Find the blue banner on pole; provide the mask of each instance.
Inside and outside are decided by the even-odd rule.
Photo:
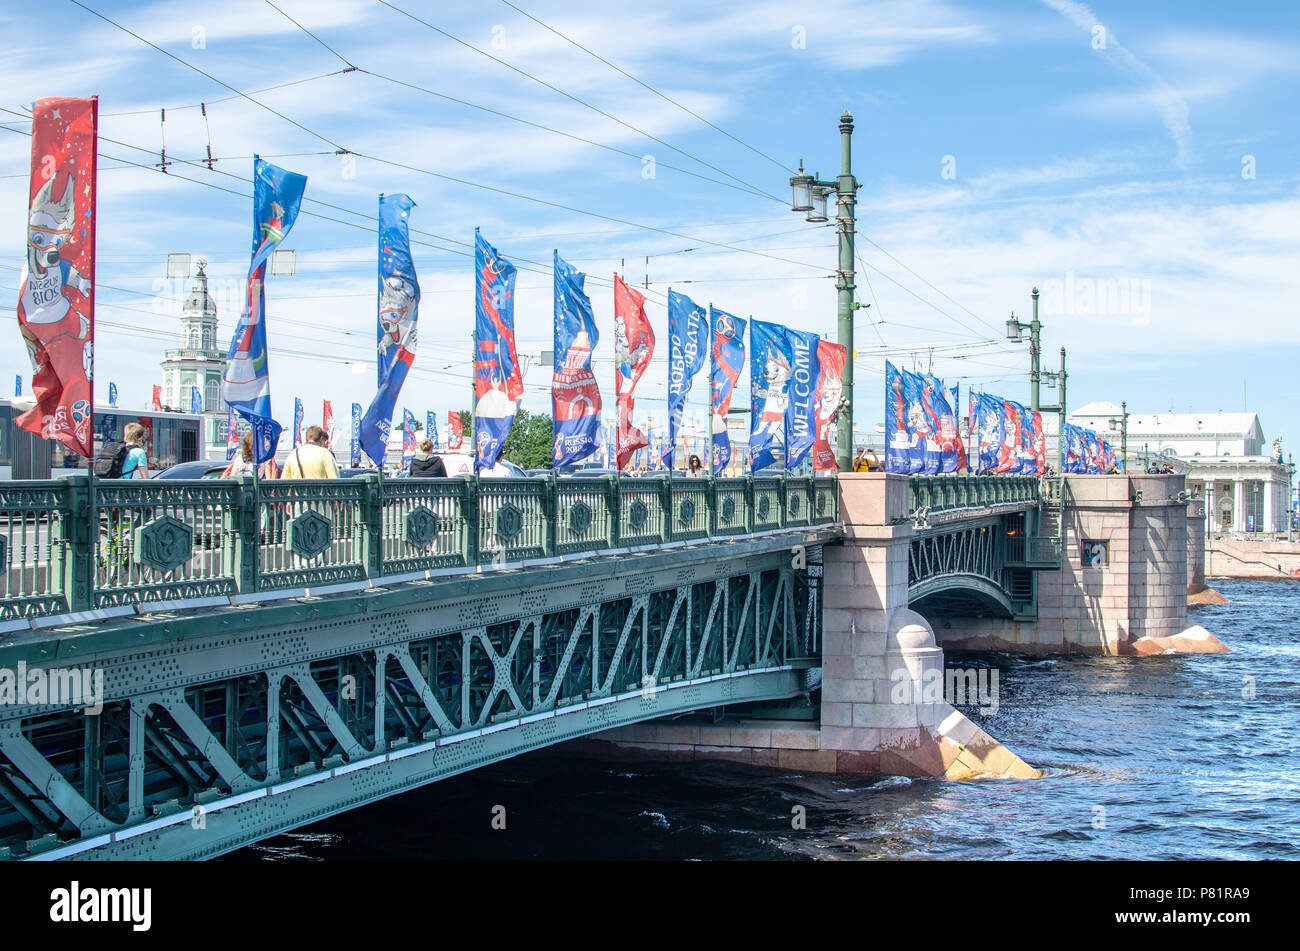
[[[15,375],[15,396],[22,396],[22,375]]]
[[[785,450],[785,418],[789,400],[789,387],[792,374],[792,356],[785,326],[757,320],[751,320],[750,337],[751,430],[749,444],[750,472],[759,472],[776,461],[775,452]]]
[[[474,412],[475,471],[494,466],[510,431],[523,390],[522,376],[517,355],[514,327],[514,292],[516,268],[483,239],[476,227],[475,236],[476,309],[475,401]]]
[[[670,470],[674,466],[676,442],[686,402],[695,376],[703,366],[709,354],[709,321],[705,309],[696,304],[688,297],[669,288],[668,296],[669,342],[668,415],[668,444],[664,457],[665,463]]]
[[[355,468],[360,467],[362,450],[360,440],[362,413],[362,406],[358,403],[351,403],[351,431],[350,452],[351,466]]]
[[[115,382],[109,382],[109,405],[116,408],[118,396],[118,389]]]
[[[191,388],[190,412],[196,415],[201,414],[203,410],[202,393],[199,387],[193,385]]]
[[[383,465],[397,400],[413,362],[417,339],[417,325],[420,290],[409,247],[409,216],[414,203],[406,194],[379,196],[378,253],[377,392],[361,421],[361,443],[367,455],[379,465]]]
[[[402,468],[408,470],[415,453],[416,446],[415,435],[415,419],[413,413],[404,409],[403,413],[402,434]]]
[[[300,398],[295,397],[294,402],[292,444],[293,448],[297,448],[302,442],[302,429],[304,418],[304,411],[303,404]]]
[[[715,476],[725,469],[731,459],[731,446],[727,423],[729,408],[745,359],[744,337],[747,321],[710,306],[711,344],[711,428],[713,472]]]
[[[437,451],[440,449],[437,422],[437,414],[433,411],[427,411],[426,428],[426,437],[430,439],[433,445],[433,450]]]
[[[271,254],[289,232],[295,222],[307,180],[305,176],[285,171],[254,156],[254,229],[251,260],[247,278],[243,311],[232,337],[223,384],[223,395],[227,403],[249,422],[254,431],[255,461],[260,464],[274,456],[282,427],[272,418],[264,307],[264,286],[267,262]]]
[[[553,404],[553,461],[556,469],[592,455],[597,445],[597,432],[600,425],[601,400],[597,383],[591,368],[591,355],[599,339],[589,298],[584,292],[585,274],[574,269],[554,252],[554,300],[555,316],[552,394]]]
[[[784,421],[786,439],[784,468],[793,469],[801,463],[817,440],[817,388],[821,373],[818,355],[819,334],[786,328],[786,338],[792,360],[788,399]]]

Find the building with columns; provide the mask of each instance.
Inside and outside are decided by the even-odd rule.
[[[192,387],[198,387],[202,397],[202,456],[210,458],[224,455],[228,416],[221,395],[221,382],[227,361],[225,353],[217,346],[217,313],[215,303],[209,291],[204,261],[200,260],[190,291],[182,307],[180,347],[166,351],[161,365],[163,373],[163,406],[190,413]]]
[[[1256,413],[1170,413],[1128,415],[1128,471],[1144,469],[1148,459],[1159,456],[1173,464],[1175,471],[1186,475],[1188,493],[1205,500],[1208,531],[1230,533],[1286,533],[1291,505],[1292,466],[1283,460],[1279,439],[1268,445]],[[1098,432],[1120,453],[1120,433],[1110,428],[1110,420],[1121,417],[1121,408],[1110,402],[1093,402],[1070,414],[1069,422]]]

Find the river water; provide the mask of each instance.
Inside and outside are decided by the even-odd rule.
[[[717,764],[613,764],[529,756],[452,778],[248,847],[231,858],[262,860],[412,859],[637,859],[951,858],[1300,859],[1300,775],[1295,770],[1300,722],[1300,582],[1219,581],[1213,585],[1233,603],[1193,609],[1190,619],[1221,637],[1233,654],[1119,658],[1028,658],[997,654],[952,655],[949,664],[999,670],[999,705],[995,716],[961,708],[1025,760],[1048,774],[1041,780],[958,782],[791,774]],[[497,806],[504,807],[505,829],[492,828]],[[806,828],[794,829],[800,806]]]

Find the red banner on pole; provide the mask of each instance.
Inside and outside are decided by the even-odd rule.
[[[155,411],[161,411],[163,407],[162,400],[162,389],[161,385],[153,385],[152,390],[152,409]]]
[[[93,457],[93,362],[97,99],[48,98],[36,101],[32,118],[32,150],[26,255],[17,310],[19,326],[33,366],[32,387],[37,405],[14,419],[19,428],[56,440],[76,454]]]
[[[838,467],[836,456],[830,445],[830,428],[840,407],[843,390],[843,372],[848,358],[845,346],[820,340],[817,349],[817,356],[820,367],[820,375],[816,385],[815,405],[816,421],[816,437],[811,451],[815,472],[835,471]]]
[[[448,411],[448,424],[449,428],[448,449],[461,449],[463,445],[463,422],[459,412],[453,411]],[[452,437],[456,438],[454,444],[452,442]]]
[[[616,343],[616,393],[618,417],[617,434],[616,467],[621,470],[636,450],[649,445],[647,436],[631,424],[634,402],[633,393],[637,383],[649,364],[655,347],[655,336],[644,310],[644,296],[626,285],[619,275],[615,272],[614,286]]]
[[[331,401],[325,400],[323,403],[322,426],[326,434],[327,441],[327,445],[332,445],[333,427],[333,414]]]

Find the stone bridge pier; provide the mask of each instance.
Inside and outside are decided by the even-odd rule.
[[[844,542],[824,546],[822,670],[819,718],[799,720],[689,717],[619,728],[582,741],[588,754],[616,758],[723,760],[815,772],[966,778],[985,776],[1032,778],[1040,774],[946,702],[944,656],[926,619],[908,607],[908,552],[914,532],[909,516],[908,477],[882,473],[840,473],[840,511],[845,533]]]

